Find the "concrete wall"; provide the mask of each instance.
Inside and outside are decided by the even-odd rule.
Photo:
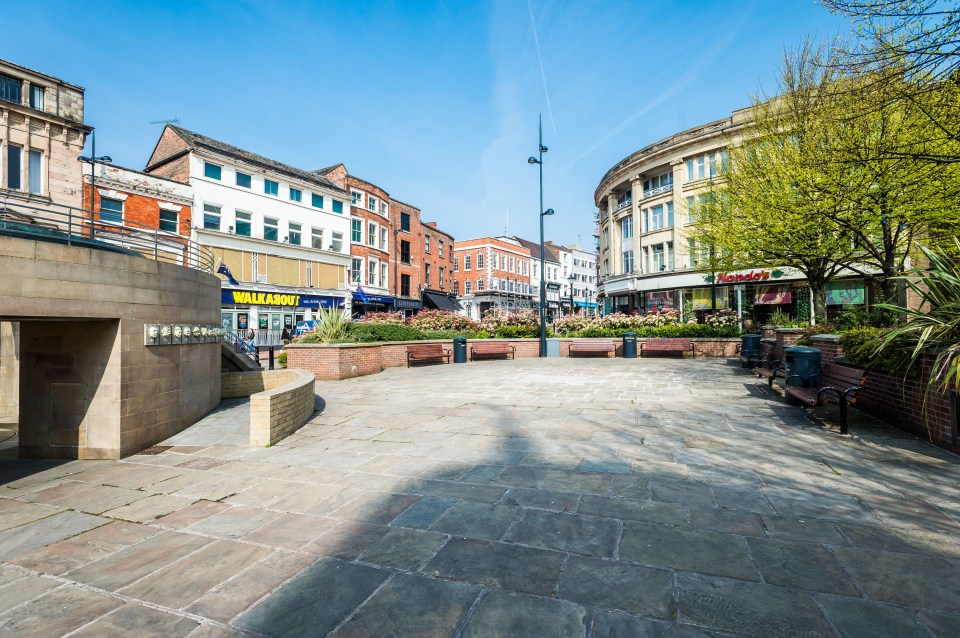
[[[0,424],[6,427],[15,429],[19,419],[19,339],[20,329],[18,323],[2,322],[0,326]]]
[[[144,324],[150,323],[219,324],[219,279],[207,273],[124,254],[0,236],[0,321],[20,322],[20,426],[22,455],[67,458],[119,458],[147,448],[191,425],[220,403],[220,347],[218,343],[144,346]]]
[[[273,445],[304,425],[313,413],[315,408],[313,373],[303,370],[288,369],[282,370],[230,373],[221,375],[222,398],[236,398],[250,396],[250,444],[256,446]]]

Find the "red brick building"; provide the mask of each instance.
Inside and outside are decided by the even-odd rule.
[[[189,238],[191,234],[192,216],[192,193],[189,185],[131,169],[99,163],[95,165],[96,189],[91,206],[91,164],[83,163],[83,208],[94,212],[97,219],[103,222],[163,230]]]
[[[457,242],[454,251],[454,287],[460,302],[472,318],[479,320],[488,309],[497,308],[508,310],[532,308],[535,292],[531,284],[531,254],[529,249],[513,238],[501,237],[483,237]]]

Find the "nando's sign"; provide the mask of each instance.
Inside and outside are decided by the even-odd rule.
[[[716,278],[718,283],[740,283],[759,282],[767,280],[771,278],[779,278],[783,276],[783,271],[777,269],[772,271],[762,270],[752,270],[745,273],[717,273]],[[712,283],[714,278],[712,274],[705,276],[706,282]]]

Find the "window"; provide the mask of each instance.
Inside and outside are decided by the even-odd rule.
[[[509,261],[509,270],[511,273],[515,272],[515,258],[514,256],[510,256]]]
[[[708,164],[709,170],[709,177],[713,178],[717,176],[718,172],[717,168],[716,153],[710,153],[707,157]]]
[[[500,266],[500,255],[496,252],[492,252],[491,257],[492,264],[492,269],[499,270]]]
[[[277,196],[279,192],[279,186],[278,182],[264,178],[264,193],[270,195]]]
[[[386,202],[381,202],[380,205],[380,214],[385,217],[389,216],[388,215],[388,207]]]
[[[687,222],[692,224],[695,220],[695,196],[689,196],[686,198],[687,218]]]
[[[208,178],[217,180],[221,180],[222,176],[222,167],[218,165],[208,162],[204,162],[204,176]]]
[[[666,203],[666,209],[667,213],[666,226],[671,229],[674,225],[674,210],[673,201]]]
[[[288,242],[293,245],[301,245],[302,229],[302,225],[299,223],[289,222],[288,227],[289,227]]]
[[[123,201],[110,198],[100,197],[100,220],[107,222],[122,223],[123,219]]]
[[[458,272],[459,270],[459,256],[454,255],[454,263],[453,268],[454,272]]]
[[[42,191],[42,153],[39,151],[30,149],[28,157],[28,167],[29,193],[40,194]]]
[[[381,227],[380,232],[381,247],[380,245],[381,250],[388,252],[389,251],[388,238],[388,229],[385,227]]]
[[[471,294],[471,288],[472,282],[468,279],[464,281],[464,294],[468,295]]]
[[[438,256],[441,258],[445,257],[444,256],[444,242],[442,239],[438,239]]]
[[[375,212],[377,211],[377,200],[375,197],[368,195],[367,208],[369,210]]]
[[[367,281],[368,285],[373,286],[377,286],[377,278],[379,270],[379,261],[374,259],[369,259],[368,264],[368,272]]]
[[[485,283],[483,278],[478,278],[476,282],[476,289],[477,291],[481,291],[485,289]]]
[[[389,280],[388,273],[388,264],[381,262],[381,286],[386,288]]]
[[[410,241],[401,240],[400,245],[400,259],[401,263],[408,264],[410,263],[411,257],[410,251],[411,245]]]
[[[300,202],[302,201],[302,191],[291,187],[289,190],[289,198],[291,201]]]
[[[355,191],[351,190],[352,204],[354,206],[359,206],[362,199],[362,193]]]
[[[7,143],[7,188],[13,190],[20,190],[22,187],[22,147]]]
[[[159,217],[159,229],[165,231],[176,233],[178,230],[179,215],[177,211],[160,210]]]
[[[251,219],[252,215],[249,213],[237,211],[236,214],[236,234],[249,237],[251,236]]]
[[[428,287],[431,285],[431,264],[427,262],[424,266],[424,285]]]
[[[653,272],[660,272],[666,270],[666,264],[664,260],[664,245],[662,244],[657,244],[652,247],[653,259]]]
[[[625,240],[631,239],[633,236],[633,220],[632,215],[624,218],[621,222],[622,238]]]
[[[476,256],[476,262],[477,268],[478,270],[483,268],[484,266],[484,255],[482,252],[478,252]]]
[[[311,197],[311,206],[319,208],[323,208],[324,200],[323,196],[312,192]]]
[[[251,188],[252,182],[252,178],[250,175],[237,171],[236,176],[236,185],[242,187],[247,188]]]
[[[468,255],[464,255],[464,271],[468,271],[471,270],[471,255],[467,254]]]
[[[31,85],[30,90],[30,107],[39,110],[44,110],[44,88],[37,85]]]
[[[263,239],[270,241],[278,241],[278,236],[279,232],[278,227],[278,219],[274,218],[264,217],[264,228]]]
[[[438,283],[440,288],[442,289],[444,285],[444,274],[445,270],[443,266],[439,267],[439,272]]]
[[[22,81],[17,79],[0,73],[0,100],[20,104],[22,101]]]
[[[658,205],[651,208],[651,225],[650,230],[653,231],[661,229],[664,227],[664,217],[663,215],[664,209],[663,205]]]
[[[424,238],[424,252],[429,253],[430,253],[430,235],[425,235]]]
[[[523,274],[525,275],[529,275],[529,262],[525,261],[523,263]]]
[[[400,277],[400,292],[401,296],[410,296],[410,290],[411,276],[408,274],[402,274]]]
[[[400,217],[401,219],[401,230],[408,232],[410,231],[410,215],[407,213],[401,213]]]
[[[333,212],[339,214],[343,214],[343,202],[338,200],[332,200],[332,208]]]
[[[343,242],[343,232],[332,232],[332,240],[330,250],[337,252],[339,252],[342,250]]]
[[[671,271],[675,270],[674,244],[671,240],[670,242],[667,242],[667,261],[666,265],[667,269]]]
[[[315,249],[323,249],[323,236],[324,232],[322,228],[313,227],[311,234],[311,247]]]
[[[360,258],[352,258],[351,263],[351,282],[356,283],[361,283],[361,276],[363,265],[363,260]]]
[[[220,231],[221,225],[221,207],[211,204],[204,204],[203,209],[203,228]]]
[[[377,225],[368,222],[368,232],[367,245],[376,247],[377,243]]]
[[[702,155],[696,158],[696,178],[701,179],[705,177],[705,157]]]
[[[358,244],[362,242],[362,220],[358,219],[351,219],[351,243]]]

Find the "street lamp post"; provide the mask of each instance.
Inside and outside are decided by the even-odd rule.
[[[95,129],[91,134],[92,147],[90,157],[81,156],[77,157],[79,162],[88,161],[91,163],[90,217],[90,226],[89,235],[90,239],[94,239],[94,218],[96,206],[95,203],[96,198],[95,177],[95,167],[97,162],[106,163],[112,163],[112,158],[108,156],[103,156],[97,157],[95,147]]]
[[[553,209],[544,210],[543,197],[543,154],[549,150],[543,145],[542,136],[542,114],[540,115],[539,126],[538,157],[528,157],[528,163],[539,165],[539,182],[540,240],[539,244],[540,256],[540,306],[539,311],[540,333],[540,357],[546,357],[547,353],[546,340],[546,321],[545,317],[546,299],[546,291],[544,245],[544,216],[555,214]]]
[[[576,275],[571,273],[568,279],[570,287],[570,316],[572,317],[574,314],[574,283],[576,280]]]

